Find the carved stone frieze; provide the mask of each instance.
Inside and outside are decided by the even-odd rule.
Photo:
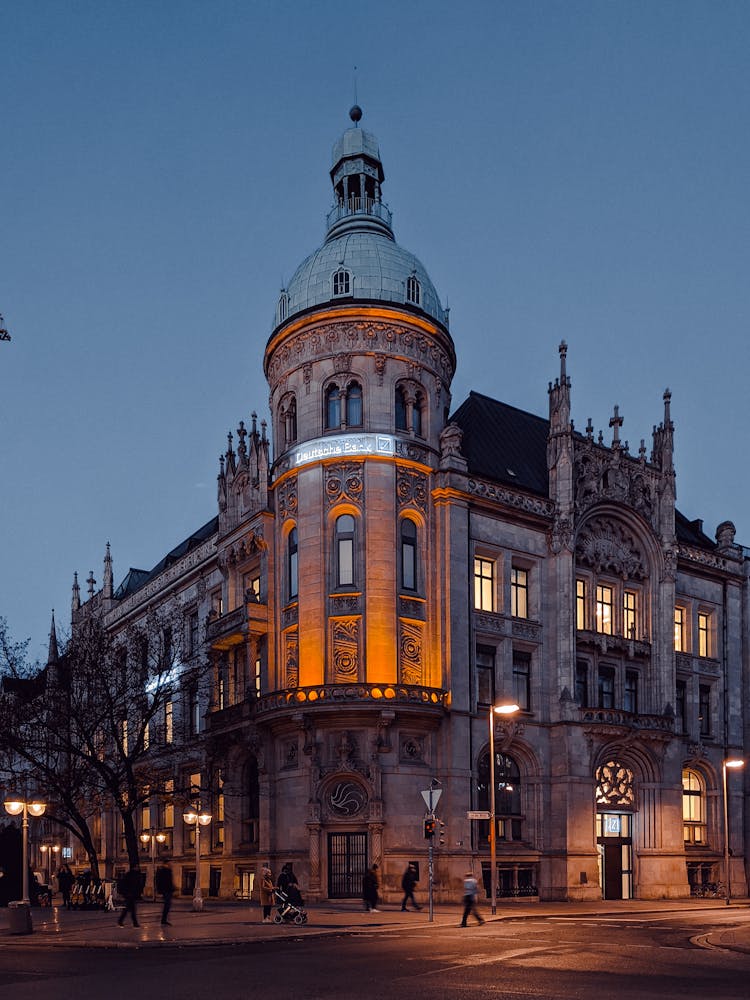
[[[277,510],[280,518],[294,518],[297,516],[298,488],[297,476],[293,475],[279,486],[276,491],[276,496]]]
[[[334,596],[329,599],[329,613],[332,615],[342,615],[353,614],[361,612],[361,606],[362,600],[360,595],[347,595],[345,596]]]
[[[467,484],[469,492],[476,496],[494,501],[511,508],[544,517],[552,517],[554,513],[554,505],[551,501],[521,493],[508,488],[501,487],[485,482],[470,479]]]
[[[282,610],[281,619],[282,628],[287,628],[298,623],[298,607],[296,604]]]
[[[478,612],[474,611],[474,617],[475,627],[478,631],[489,632],[501,635],[506,635],[506,619],[502,614],[487,612]]]
[[[633,535],[624,525],[618,522],[597,518],[587,522],[579,534],[576,545],[576,558],[578,562],[590,566],[598,573],[611,573],[620,577],[624,580],[631,579],[635,580],[648,578],[648,571],[645,560]]]
[[[394,452],[396,456],[425,464],[428,462],[429,452],[427,448],[411,441],[408,441],[401,438],[396,438]]]
[[[325,492],[330,505],[344,500],[348,500],[357,506],[361,508],[364,502],[364,462],[346,462],[325,467]]]
[[[423,683],[423,627],[421,623],[415,623],[399,620],[399,676],[402,683],[412,685],[419,685]]]
[[[400,468],[399,467],[397,477],[396,489],[399,507],[411,506],[417,508],[426,513],[428,492],[428,486],[427,477],[422,473]]]
[[[726,558],[708,551],[685,545],[679,545],[679,558],[688,561],[713,569],[733,573],[737,573],[737,568],[736,564],[731,563]]]
[[[398,613],[403,616],[413,618],[420,620],[425,620],[426,616],[426,602],[415,599],[403,597],[399,597],[399,602]]]
[[[330,628],[331,662],[334,683],[349,683],[357,680],[359,676],[361,619],[356,617],[331,620],[329,624]]]
[[[558,554],[562,551],[566,551],[571,552],[573,548],[573,525],[570,518],[555,516],[555,519],[552,530],[548,533],[548,542],[551,553]]]
[[[399,739],[399,760],[404,763],[421,764],[425,763],[425,736],[401,732]]]
[[[594,504],[606,499],[627,504],[640,513],[649,523],[653,523],[656,504],[657,473],[646,465],[643,457],[636,459],[629,456],[620,448],[609,449],[597,446],[590,438],[577,445],[577,452],[574,469],[574,487],[576,512],[580,515]]]
[[[536,642],[541,641],[542,629],[540,625],[532,622],[520,620],[512,620],[512,634],[514,638],[523,639]]]
[[[284,655],[285,687],[290,688],[294,688],[298,686],[299,680],[299,637],[296,629],[284,633]]]

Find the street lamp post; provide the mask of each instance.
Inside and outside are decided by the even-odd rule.
[[[207,826],[212,821],[212,815],[201,810],[200,802],[183,813],[183,820],[190,826],[195,826],[196,868],[192,907],[193,911],[201,911],[203,907],[200,879],[200,826]]]
[[[491,707],[489,714],[490,777],[490,792],[489,799],[490,821],[490,858],[491,870],[490,874],[491,890],[491,913],[495,916],[497,905],[496,840],[497,839],[496,820],[495,791],[495,746],[494,737],[495,715],[511,716],[519,710],[519,706],[513,702],[508,704],[501,704]]]
[[[155,832],[155,828],[152,827],[149,832],[143,832],[140,836],[141,841],[144,845],[150,843],[150,858],[152,873],[152,896],[154,900],[156,899],[155,876],[156,858],[155,860],[156,843],[163,844],[167,839],[167,835],[161,832]]]
[[[724,867],[725,901],[726,905],[730,906],[730,866],[729,843],[728,810],[727,779],[727,768],[733,768],[731,769],[743,767],[745,762],[743,758],[731,758],[723,760],[722,768],[723,790],[724,847]]]
[[[29,802],[18,799],[12,799],[3,802],[7,813],[14,816],[22,815],[22,901],[25,905],[30,906],[28,868],[28,845],[29,815],[40,817],[44,814],[47,804],[36,801]]]

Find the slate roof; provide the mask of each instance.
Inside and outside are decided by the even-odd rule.
[[[114,593],[114,599],[121,600],[138,591],[146,584],[183,556],[218,532],[218,516],[216,516],[170,551],[159,563],[149,571],[130,568],[127,574]]]

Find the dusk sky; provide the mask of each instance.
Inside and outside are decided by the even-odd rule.
[[[750,179],[750,3],[722,1],[413,2],[233,2],[229,0],[2,0],[0,14],[3,58],[0,277],[0,310],[13,340],[0,343],[0,611],[15,639],[31,638],[31,656],[45,656],[51,609],[63,634],[69,627],[72,572],[101,581],[106,542],[111,542],[116,586],[131,567],[146,569],[215,514],[218,458],[238,420],[269,416],[262,361],[280,286],[323,240],[332,144],[350,122],[355,73],[363,123],[379,140],[397,241],[421,258],[449,311],[459,366],[452,388],[454,410],[472,389],[546,417],[548,384],[559,372],[558,343],[567,340],[574,424],[582,431],[589,416],[610,442],[609,418],[618,403],[633,454],[663,416],[662,391],[672,389],[678,507],[713,538],[718,522],[733,520],[739,542],[750,546],[750,472],[742,439],[748,433]]]

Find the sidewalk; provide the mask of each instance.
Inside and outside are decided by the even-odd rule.
[[[192,912],[190,899],[176,899],[170,915],[172,926],[160,926],[161,904],[147,901],[138,905],[139,928],[127,923],[121,929],[117,923],[119,912],[65,910],[58,907],[32,910],[33,934],[9,934],[8,910],[0,909],[0,948],[129,948],[233,945],[282,937],[305,938],[328,935],[398,931],[402,927],[440,928],[455,927],[460,923],[462,907],[442,904],[434,908],[434,921],[430,924],[426,905],[420,912],[402,912],[398,906],[387,905],[379,912],[365,913],[359,901],[315,904],[308,909],[308,924],[262,924],[260,908],[257,903],[205,900],[203,912]],[[687,900],[671,901],[629,900],[579,903],[499,903],[495,918],[490,914],[488,904],[480,909],[488,924],[505,920],[553,917],[557,918],[589,916],[613,919],[638,915],[717,911],[731,914],[733,927],[700,936],[700,945],[750,953],[750,900],[733,901],[729,910],[722,900]]]

